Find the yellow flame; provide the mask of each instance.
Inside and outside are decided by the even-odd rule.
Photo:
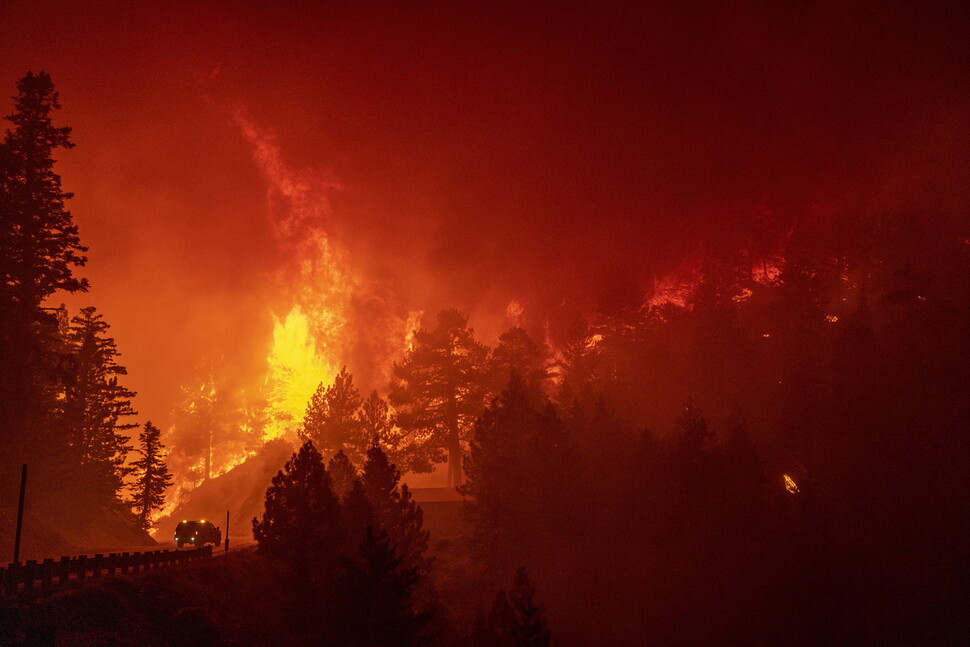
[[[786,491],[792,494],[798,494],[800,490],[797,484],[792,477],[787,474],[783,474],[783,483]]]
[[[422,319],[424,312],[423,310],[409,312],[405,325],[404,349],[409,352],[414,350],[415,334],[420,328]]]
[[[273,334],[273,345],[268,358],[267,393],[267,422],[263,432],[263,439],[267,441],[293,434],[303,418],[308,402],[320,383],[329,384],[336,372],[334,363],[327,360],[317,352],[316,343],[311,331],[310,320],[298,304],[282,319],[276,319]]]

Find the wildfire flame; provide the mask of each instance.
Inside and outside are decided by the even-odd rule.
[[[794,494],[798,494],[800,490],[797,484],[791,476],[787,474],[783,474],[783,484],[787,492]]]
[[[423,311],[405,312],[366,283],[341,242],[331,237],[328,230],[333,215],[329,195],[340,187],[324,170],[291,168],[284,160],[276,136],[250,119],[242,107],[236,107],[231,118],[251,148],[253,160],[267,187],[267,211],[275,240],[288,261],[275,270],[276,300],[270,306],[273,325],[263,376],[255,376],[245,392],[237,385],[206,383],[206,389],[184,389],[190,400],[181,406],[190,413],[198,411],[217,394],[225,398],[232,425],[250,439],[244,447],[213,446],[210,478],[226,472],[251,457],[262,443],[281,438],[294,441],[313,392],[321,385],[330,386],[341,366],[353,367],[351,360],[358,333],[362,328],[374,348],[374,338],[385,341],[376,344],[385,366],[370,367],[374,384],[387,384],[392,361],[414,346],[414,332],[419,328]],[[165,509],[158,516],[170,515],[200,481],[192,475],[199,471],[194,456],[189,456],[175,471],[175,484]],[[362,315],[354,307],[366,301],[372,316],[374,307],[385,310],[377,317]]]
[[[263,441],[284,437],[294,432],[305,411],[307,403],[320,383],[328,383],[336,372],[336,366],[317,352],[309,319],[297,304],[283,319],[276,319],[273,334],[273,344],[267,359],[268,371],[266,380],[267,392],[267,422],[263,430]]]

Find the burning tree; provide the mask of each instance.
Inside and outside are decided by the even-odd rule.
[[[438,316],[438,326],[432,331],[419,330],[415,333],[413,350],[407,353],[402,363],[393,365],[395,379],[390,392],[390,401],[397,409],[396,423],[409,434],[416,456],[411,468],[415,471],[430,471],[433,463],[443,462],[447,452],[449,484],[456,486],[461,483],[462,442],[468,434],[475,419],[481,414],[485,393],[485,372],[488,348],[474,339],[472,330],[467,327],[467,317],[454,309],[442,311]]]
[[[165,500],[165,491],[172,483],[172,478],[162,455],[163,445],[160,441],[160,430],[150,422],[146,422],[143,430],[139,435],[139,448],[136,450],[142,457],[132,463],[136,479],[131,488],[133,495],[132,503],[143,528],[148,529],[152,526],[151,517],[153,512],[162,508]]]

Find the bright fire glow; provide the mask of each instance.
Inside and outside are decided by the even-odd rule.
[[[268,373],[266,380],[267,390],[267,421],[263,431],[263,439],[267,441],[285,436],[295,431],[304,414],[309,400],[320,383],[329,383],[339,369],[317,352],[315,341],[311,333],[310,321],[298,304],[282,319],[276,319],[273,334],[273,345],[267,359]]]
[[[783,474],[783,483],[786,491],[792,494],[798,494],[800,490],[797,484],[791,476],[787,474]]]
[[[190,413],[202,410],[214,397],[222,397],[221,415],[228,417],[227,424],[250,440],[242,445],[229,445],[214,438],[210,478],[225,473],[254,454],[261,443],[280,438],[293,442],[313,393],[320,385],[329,386],[342,365],[354,373],[353,354],[359,335],[365,335],[369,345],[387,356],[369,369],[376,385],[388,383],[391,363],[413,347],[414,333],[420,326],[423,311],[403,312],[377,291],[371,291],[345,248],[328,233],[333,214],[328,195],[341,187],[321,169],[290,167],[285,161],[275,135],[252,121],[241,107],[234,110],[233,119],[244,139],[249,143],[256,166],[267,187],[267,212],[276,242],[288,261],[275,270],[276,300],[271,305],[273,327],[262,376],[252,376],[250,392],[218,382],[191,394],[186,408]],[[201,481],[192,476],[200,471],[201,460],[190,454],[174,472],[175,484],[162,515],[172,513]],[[368,315],[360,315],[359,303],[367,303]]]

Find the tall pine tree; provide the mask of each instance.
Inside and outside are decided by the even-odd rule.
[[[412,498],[408,485],[400,483],[400,473],[379,445],[375,444],[368,451],[361,475],[362,486],[373,512],[375,522],[379,528],[387,533],[406,567],[415,569],[421,575],[428,575],[432,562],[425,556],[429,540],[429,532],[423,529],[423,511]]]
[[[29,73],[17,83],[16,112],[6,118],[15,128],[7,131],[0,153],[2,167],[0,203],[0,245],[4,251],[0,258],[0,271],[4,277],[0,285],[0,297],[5,304],[16,304],[23,308],[38,308],[46,297],[58,290],[73,292],[87,290],[87,280],[74,277],[73,268],[86,263],[77,228],[64,204],[72,195],[62,190],[60,178],[53,170],[53,151],[58,148],[71,148],[70,127],[55,127],[52,122],[52,111],[61,108],[50,75],[43,71],[38,74]]]
[[[160,441],[160,430],[149,421],[145,423],[143,430],[139,435],[139,445],[136,450],[142,457],[132,462],[135,480],[131,488],[132,494],[132,505],[143,528],[147,530],[152,526],[151,516],[154,511],[161,509],[165,500],[165,490],[173,483],[162,453],[164,446]]]
[[[62,190],[60,178],[54,171],[54,150],[71,147],[70,128],[54,126],[51,113],[60,107],[50,75],[29,73],[17,82],[14,113],[6,118],[12,125],[0,145],[0,313],[0,426],[5,447],[0,463],[47,462],[53,449],[62,444],[62,439],[50,437],[55,426],[51,416],[64,383],[70,379],[69,353],[63,347],[56,313],[42,307],[44,300],[59,290],[74,292],[87,290],[87,280],[74,275],[74,269],[86,263],[77,230],[64,203],[72,196]]]
[[[61,404],[61,423],[67,435],[67,443],[76,462],[73,481],[93,504],[102,505],[115,501],[123,487],[123,479],[130,470],[126,465],[126,458],[130,449],[128,436],[125,432],[137,425],[124,421],[137,413],[132,409],[131,400],[135,394],[119,383],[119,377],[127,374],[126,368],[116,362],[118,352],[113,338],[107,336],[108,325],[93,307],[83,308],[80,315],[73,318],[67,337],[75,355],[77,369],[75,381],[66,389]]]
[[[484,403],[486,362],[489,349],[474,339],[472,329],[467,328],[467,317],[453,309],[442,311],[438,316],[437,327],[431,331],[420,330],[415,333],[415,348],[407,353],[402,363],[394,366],[395,379],[390,392],[391,404],[397,408],[397,425],[411,434],[410,438],[416,451],[422,451],[425,465],[414,466],[415,471],[430,471],[432,464],[442,462],[448,456],[448,481],[454,487],[462,482],[463,442],[467,442],[474,420],[480,415]]]
[[[508,562],[537,545],[539,539],[558,525],[562,508],[562,493],[566,487],[569,455],[566,431],[555,409],[528,388],[517,372],[513,372],[510,383],[485,411],[475,425],[475,431],[465,463],[468,480],[458,491],[470,499],[465,506],[476,523],[476,543],[488,562],[495,564]]]
[[[273,479],[265,494],[265,511],[260,519],[253,518],[253,531],[260,552],[265,555],[290,562],[297,569],[310,567],[325,574],[334,564],[340,540],[339,503],[333,492],[331,481],[320,454],[311,441],[306,441]],[[310,573],[303,574],[311,580]]]
[[[414,647],[431,643],[424,629],[431,618],[430,613],[416,611],[412,601],[412,590],[419,579],[417,571],[406,566],[386,534],[368,527],[357,559],[344,558],[342,571],[335,583],[335,603],[332,609],[332,624],[336,644],[352,647]]]

